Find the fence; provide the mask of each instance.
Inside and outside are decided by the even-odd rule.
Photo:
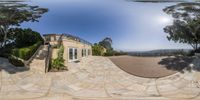
[[[48,72],[51,65],[51,60],[52,52],[52,48],[50,44],[49,43],[47,51],[47,55],[45,59],[45,73]]]
[[[43,45],[40,45],[37,49],[35,53],[27,60],[25,60],[23,61],[25,66],[28,66],[38,53],[43,47]],[[18,59],[20,59],[19,57]]]

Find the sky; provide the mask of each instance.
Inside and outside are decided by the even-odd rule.
[[[115,50],[132,51],[143,51],[159,49],[186,49],[191,48],[185,44],[174,43],[173,41],[168,41],[166,37],[168,33],[164,33],[163,28],[168,25],[172,25],[172,20],[171,16],[166,14],[161,10],[166,7],[177,3],[148,3],[128,2],[125,0],[29,0],[28,3],[32,5],[37,5],[41,7],[48,8],[49,12],[45,13],[39,20],[39,22],[27,22],[20,25],[24,28],[31,28],[36,31],[40,32],[42,34],[57,33],[59,34],[64,33],[68,33],[73,35],[78,36],[92,43],[96,43],[100,41],[106,37],[112,38],[113,42],[113,46]]]

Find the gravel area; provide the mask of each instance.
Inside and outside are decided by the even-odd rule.
[[[176,73],[178,71],[169,70],[164,66],[166,65],[160,65],[159,62],[164,58],[166,57],[142,57],[126,56],[115,56],[113,57],[109,57],[109,58],[113,63],[126,72],[130,74],[142,77],[149,78],[159,78],[171,75]]]

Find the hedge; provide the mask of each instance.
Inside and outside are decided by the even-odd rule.
[[[42,43],[41,41],[38,42],[34,44],[34,45],[22,48],[17,48],[12,50],[11,55],[16,56],[14,57],[18,57],[24,60],[28,60],[31,56],[32,58],[32,56],[36,51],[38,48]]]

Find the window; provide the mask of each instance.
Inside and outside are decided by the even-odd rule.
[[[76,60],[77,58],[77,49],[74,49],[74,56]]]
[[[84,56],[86,56],[86,49],[84,49]]]
[[[86,54],[86,49],[82,49],[82,57],[85,57],[87,53]]]
[[[77,55],[78,51],[77,48],[69,48],[69,62],[76,61],[78,60],[78,53]]]
[[[84,57],[84,50],[82,48],[82,57]]]
[[[69,51],[69,59],[72,60],[73,60],[73,48],[70,48]]]
[[[90,51],[91,52],[89,48],[88,50],[88,55],[90,55]]]

